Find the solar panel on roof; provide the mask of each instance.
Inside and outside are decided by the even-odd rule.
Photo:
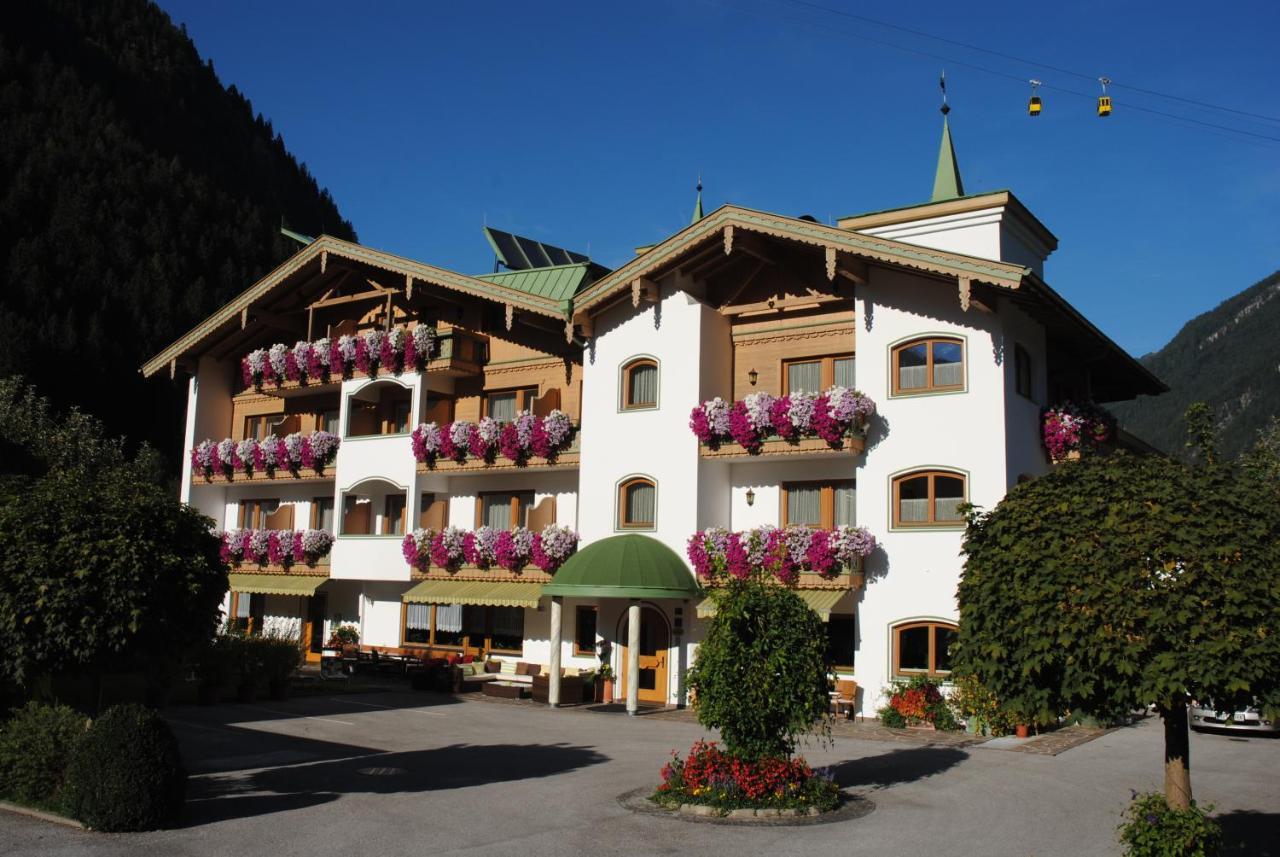
[[[485,226],[483,229],[501,264],[509,270],[527,270],[590,261],[588,256],[511,233]]]

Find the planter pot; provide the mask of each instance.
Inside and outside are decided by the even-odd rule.
[[[614,681],[611,679],[606,679],[603,681],[602,702],[607,703],[611,703],[614,699]]]
[[[1028,724],[1017,724],[1015,728],[1015,734],[1017,738],[1028,738],[1030,733],[1030,728]]]
[[[197,691],[197,700],[200,705],[214,705],[218,703],[220,699],[220,688],[215,685],[200,685]]]

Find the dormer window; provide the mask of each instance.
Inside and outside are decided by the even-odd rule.
[[[893,394],[904,395],[935,392],[950,392],[963,390],[965,381],[964,344],[961,339],[948,337],[927,337],[906,342],[892,349]]]

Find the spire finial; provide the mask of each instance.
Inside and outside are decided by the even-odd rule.
[[[940,111],[945,118],[951,109],[947,101],[945,74],[945,70],[943,70],[940,76],[939,83],[942,101]]]
[[[703,218],[702,192],[703,188],[700,171],[699,171],[696,186],[696,199],[695,206],[691,220],[691,224],[697,222]]]

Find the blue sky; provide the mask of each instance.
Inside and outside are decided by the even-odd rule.
[[[479,230],[483,222],[581,251],[612,267],[689,222],[696,176],[702,171],[708,210],[724,202],[821,219],[924,201],[930,193],[940,130],[936,77],[946,67],[956,148],[967,192],[1010,188],[1061,240],[1045,278],[1105,331],[1136,355],[1161,347],[1186,320],[1280,268],[1280,144],[1142,113],[1139,105],[1280,139],[1280,125],[1114,88],[1115,113],[1105,121],[1094,117],[1095,82],[814,9],[804,0],[667,0],[650,3],[270,3],[161,0],[225,81],[240,88],[331,193],[367,245],[469,273],[491,270],[492,255]],[[811,0],[816,3],[1085,74],[1255,113],[1280,116],[1279,4],[1263,0],[1206,7],[1203,3],[905,3]],[[1031,76],[1044,81],[1045,112],[1033,121],[1024,112]],[[1052,91],[1053,86],[1079,91],[1090,99]]]

